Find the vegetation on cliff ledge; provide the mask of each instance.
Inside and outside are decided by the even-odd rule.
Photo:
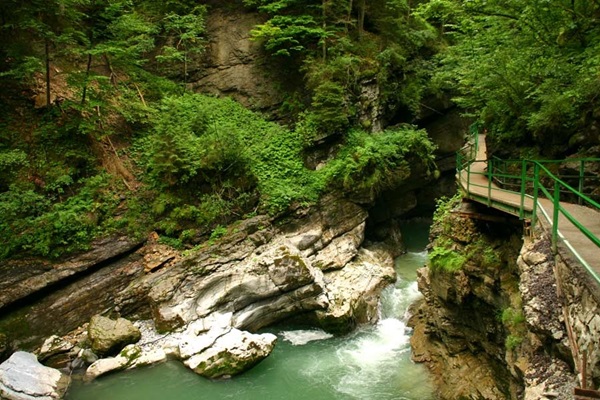
[[[600,74],[598,4],[589,0],[552,7],[519,0],[508,3],[497,1],[430,0],[414,4],[401,0],[350,1],[280,0],[244,0],[247,10],[263,14],[265,23],[257,25],[251,33],[271,56],[272,65],[304,78],[295,91],[288,92],[280,111],[292,128],[278,126],[232,102],[188,93],[190,64],[198,61],[207,43],[205,24],[212,7],[240,6],[235,2],[128,0],[71,0],[29,1],[5,0],[0,5],[0,113],[0,232],[8,242],[0,250],[0,258],[22,253],[55,257],[85,248],[94,237],[111,234],[143,235],[154,228],[174,246],[197,244],[232,221],[259,212],[282,213],[291,206],[312,203],[323,190],[337,189],[351,195],[372,195],[395,186],[410,173],[415,163],[432,176],[437,175],[432,160],[433,147],[424,132],[411,125],[424,113],[426,99],[451,92],[467,114],[485,123],[497,143],[528,146],[542,142],[546,153],[572,152],[598,144],[598,81]],[[325,144],[330,146],[326,166],[316,171],[305,167],[305,150]]]

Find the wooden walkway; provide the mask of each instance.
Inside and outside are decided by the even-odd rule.
[[[465,196],[473,200],[508,213],[530,219],[533,208],[533,198],[527,196],[523,198],[523,205],[520,193],[502,189],[494,183],[490,185],[487,176],[487,151],[485,141],[485,135],[480,134],[478,140],[478,150],[475,160],[464,170],[457,173],[457,181]],[[575,226],[559,212],[558,227],[558,233],[562,243],[569,251],[578,255],[600,276],[600,249],[593,243]],[[577,220],[582,222],[595,236],[600,237],[600,212],[587,207],[574,204],[561,202],[561,206]],[[538,198],[537,216],[540,222],[550,227],[552,226],[553,202],[544,198]],[[522,205],[523,215],[518,215]]]

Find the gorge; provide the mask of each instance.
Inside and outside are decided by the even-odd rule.
[[[551,230],[459,198],[456,194],[456,154],[474,133],[487,133],[489,157],[566,160],[551,167],[553,173],[592,175],[578,186],[593,202],[598,200],[600,140],[598,125],[598,4],[587,0],[550,9],[530,2],[425,1],[414,4],[400,0],[346,1],[279,0],[174,1],[48,0],[48,4],[8,0],[0,5],[0,231],[5,241],[0,250],[0,398],[166,398],[186,385],[177,398],[194,398],[199,391],[216,398],[431,399],[570,399],[576,387],[600,385],[600,322],[597,283],[565,253],[553,251]],[[32,368],[45,382],[18,375]],[[578,160],[583,157],[594,161],[586,169]]]

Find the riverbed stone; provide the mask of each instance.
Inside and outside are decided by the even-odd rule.
[[[133,325],[129,320],[122,318],[114,320],[96,314],[90,321],[88,329],[88,336],[90,340],[92,350],[99,355],[111,355],[117,353],[127,345],[138,342],[141,337],[141,334],[138,328]]]
[[[221,336],[209,347],[185,360],[184,364],[198,374],[208,378],[225,378],[239,374],[249,369],[260,362],[270,354],[273,349],[277,339],[275,335],[267,333],[258,335],[243,331],[234,328],[225,334]]]
[[[31,400],[38,399],[43,400],[60,399],[64,394],[68,385],[69,378],[58,370],[44,366],[39,363],[35,355],[27,352],[19,351],[13,354],[9,359],[0,365],[0,398],[10,400]]]
[[[125,346],[117,356],[100,359],[91,364],[87,369],[85,375],[86,380],[91,380],[111,372],[125,369],[130,366],[131,366],[139,359],[142,354],[142,349],[138,346],[133,344]]]
[[[76,356],[78,351],[77,351],[74,344],[56,335],[52,335],[44,341],[44,342],[38,353],[38,360],[47,366],[55,368],[62,368],[67,367]]]

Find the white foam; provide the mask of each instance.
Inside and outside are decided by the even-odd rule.
[[[321,330],[312,329],[310,330],[303,330],[285,331],[280,333],[284,340],[296,346],[304,345],[312,341],[325,340],[333,337],[333,335]]]

